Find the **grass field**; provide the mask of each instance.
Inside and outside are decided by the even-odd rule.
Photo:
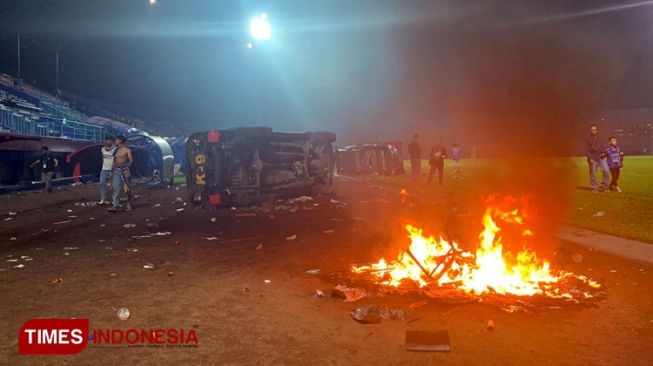
[[[585,158],[557,158],[554,163],[570,167],[572,172],[570,180],[566,183],[569,190],[571,203],[567,217],[568,224],[592,230],[653,243],[653,157],[647,156],[637,157],[626,157],[619,181],[622,192],[593,193],[589,190],[588,169]],[[460,162],[462,174],[453,179],[453,162],[447,161],[445,165],[445,181],[441,191],[446,195],[459,195],[474,188],[472,186],[480,179],[490,166],[497,165],[497,160],[487,159],[467,159]],[[403,187],[410,185],[410,169],[407,163],[407,174],[403,176],[380,176],[370,179]],[[420,184],[425,185],[424,175],[428,172],[428,166],[425,160],[422,165],[422,179]]]

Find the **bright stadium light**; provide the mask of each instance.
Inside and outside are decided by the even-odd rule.
[[[149,4],[151,5],[155,5],[157,1],[155,0],[149,0]]]
[[[250,31],[251,35],[254,39],[261,40],[266,40],[270,39],[271,35],[271,27],[266,13],[261,13],[261,14],[250,19]]]

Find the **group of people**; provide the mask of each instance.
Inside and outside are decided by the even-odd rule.
[[[132,196],[130,184],[130,171],[129,169],[133,162],[132,152],[130,148],[126,146],[126,139],[123,135],[115,138],[107,138],[101,150],[102,158],[102,167],[99,181],[100,205],[112,205],[108,210],[111,212],[116,212],[121,208],[120,201],[120,194],[121,190],[125,192],[127,200],[124,210],[129,212],[132,208]],[[47,146],[41,147],[41,157],[32,163],[30,167],[41,164],[41,179],[45,186],[46,192],[52,192],[52,181],[55,172],[59,164],[58,160],[52,156]],[[107,182],[112,179],[112,201],[107,201]]]
[[[448,157],[447,153],[447,149],[444,144],[443,139],[439,139],[437,143],[431,148],[428,161],[430,168],[427,180],[427,184],[430,184],[434,175],[437,175],[438,184],[442,186],[444,174],[444,160]],[[411,171],[413,180],[417,182],[421,174],[422,146],[419,140],[420,136],[416,133],[415,133],[408,145],[408,151],[411,163]],[[462,148],[456,143],[454,143],[451,150],[452,154],[452,159],[455,165],[454,170],[455,173],[460,171],[458,164],[462,156]]]
[[[621,168],[623,168],[624,153],[618,146],[617,138],[613,136],[605,141],[600,138],[597,125],[591,124],[589,127],[589,136],[586,137],[585,144],[586,156],[589,168],[589,173],[590,187],[592,192],[609,191],[621,192],[618,182]],[[602,170],[602,181],[599,186],[597,179],[597,170]]]

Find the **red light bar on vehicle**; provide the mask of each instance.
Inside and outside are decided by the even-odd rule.
[[[213,206],[219,206],[221,203],[221,195],[219,194],[211,194],[213,195],[209,195],[209,203]]]
[[[212,130],[207,132],[207,141],[210,143],[215,143],[219,142],[220,138],[220,132],[216,130]]]

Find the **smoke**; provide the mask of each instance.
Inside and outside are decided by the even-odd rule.
[[[397,49],[403,56],[404,66],[401,81],[397,84],[392,109],[406,113],[386,113],[386,120],[375,120],[374,131],[384,130],[405,141],[416,131],[422,136],[422,143],[427,147],[442,136],[449,147],[454,141],[461,141],[465,152],[483,158],[494,157],[501,159],[488,160],[474,175],[472,189],[466,193],[470,202],[477,202],[478,206],[472,215],[480,218],[483,210],[482,198],[492,194],[499,194],[528,197],[534,216],[535,231],[541,235],[552,234],[555,227],[564,221],[570,206],[570,198],[576,166],[551,157],[578,153],[587,124],[603,109],[606,98],[621,79],[625,67],[620,58],[621,53],[609,23],[590,20],[565,20],[523,25],[518,20],[543,16],[541,8],[504,8],[489,6],[464,19],[440,26],[420,26],[404,29],[396,35]],[[546,243],[553,242],[545,237],[538,251],[553,250]],[[360,135],[361,126],[357,126],[355,132]],[[370,142],[377,136],[369,135]]]

